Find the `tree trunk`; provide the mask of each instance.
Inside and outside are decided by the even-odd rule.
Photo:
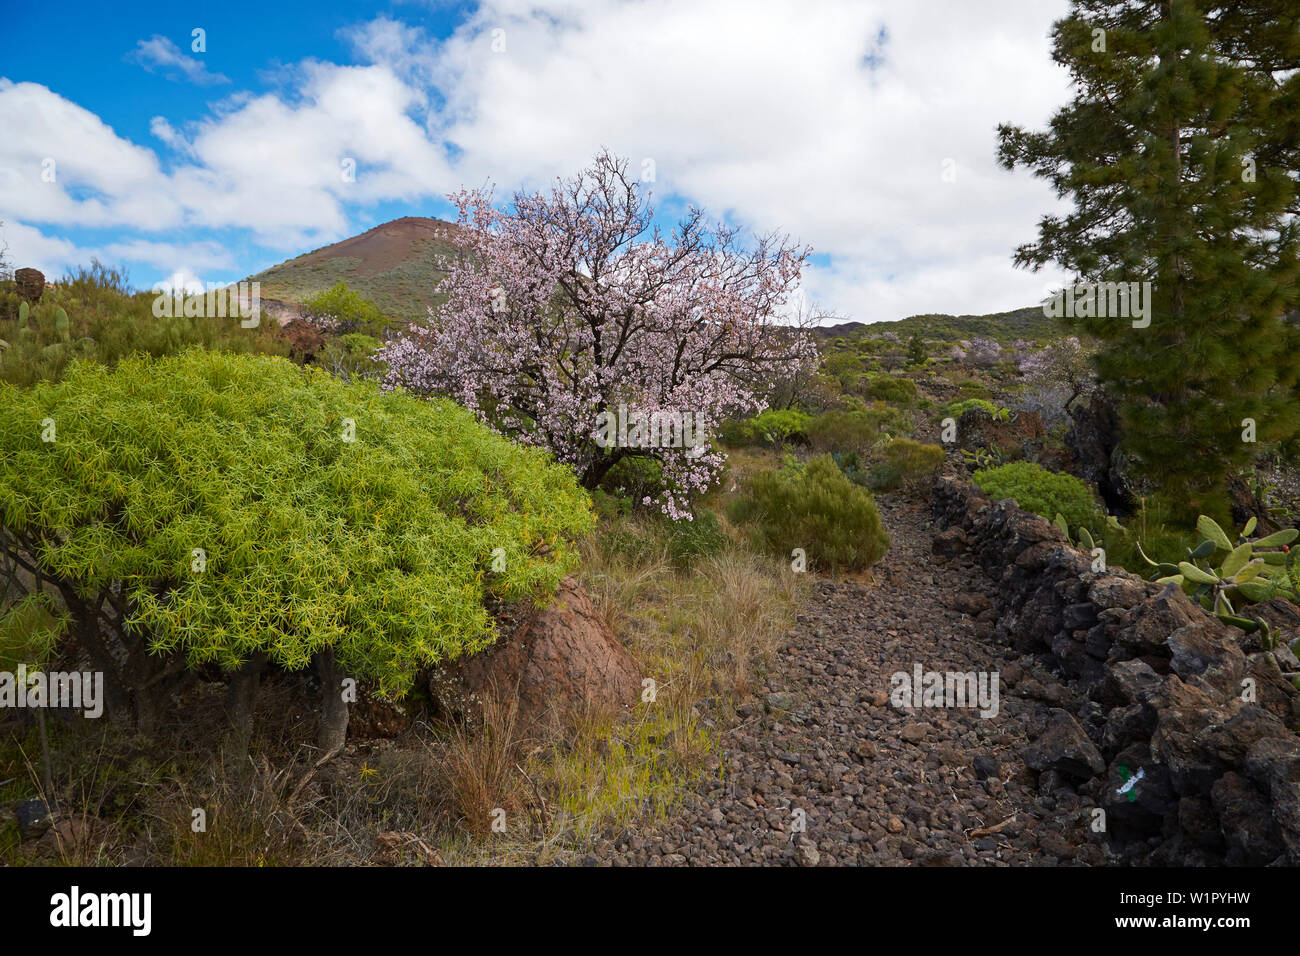
[[[628,452],[626,448],[619,447],[607,452],[597,459],[585,470],[580,479],[580,483],[587,490],[594,490],[609,471],[623,458],[627,456]]]
[[[341,748],[346,740],[348,720],[348,709],[343,694],[341,675],[336,666],[333,650],[327,648],[316,655],[316,663],[321,682],[322,706],[317,741],[319,748],[327,753]]]
[[[247,760],[252,727],[252,715],[261,674],[265,661],[265,655],[258,651],[237,671],[230,676],[227,700],[227,712],[231,727],[226,754],[227,769],[236,774],[243,770]]]

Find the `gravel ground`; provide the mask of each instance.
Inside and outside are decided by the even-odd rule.
[[[668,820],[607,835],[579,862],[588,865],[1104,865],[1112,860],[1089,825],[1091,806],[1052,771],[1034,775],[1019,754],[1044,728],[1052,707],[1068,706],[1066,690],[1038,663],[992,643],[991,583],[965,558],[940,566],[931,556],[932,521],[919,506],[881,499],[881,513],[894,542],[872,585],[822,579],[755,696],[741,705],[742,724],[723,735],[719,762]],[[911,672],[917,663],[926,671],[1000,672],[998,716],[982,719],[974,708],[895,708],[890,701],[892,673]]]

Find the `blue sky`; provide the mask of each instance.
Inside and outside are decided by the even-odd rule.
[[[168,4],[13,6],[0,39],[0,216],[11,262],[55,273],[94,257],[125,265],[141,288],[179,272],[189,281],[230,281],[400,215],[448,215],[447,191],[492,180],[503,194],[576,172],[603,145],[653,171],[656,202],[666,212],[691,202],[748,229],[786,231],[818,250],[804,287],[820,306],[848,318],[876,322],[925,311],[983,312],[1033,303],[1056,277],[1012,271],[1009,256],[1054,202],[1044,184],[997,169],[992,152],[997,121],[1041,125],[1066,95],[1065,77],[1049,61],[1046,33],[1065,0],[1010,0],[995,18],[958,0],[922,0],[907,4],[849,0],[492,0],[481,4],[321,2],[304,7],[246,3]]]

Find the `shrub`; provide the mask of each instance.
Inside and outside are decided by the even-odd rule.
[[[716,514],[707,508],[697,507],[691,520],[675,520],[662,514],[645,512],[629,514],[625,513],[610,515],[608,519],[614,527],[601,533],[600,550],[608,556],[618,556],[636,566],[651,566],[669,563],[678,571],[688,571],[700,560],[717,554],[727,549],[730,539],[719,523]]]
[[[867,474],[865,484],[872,492],[879,493],[897,490],[903,485],[903,476],[898,466],[890,462],[878,462],[870,468]]]
[[[786,442],[807,442],[806,430],[812,418],[808,413],[794,409],[768,409],[751,418],[728,421],[721,426],[718,433],[721,441],[730,447],[741,447],[759,445],[781,449]]]
[[[879,376],[871,380],[868,389],[868,393],[871,398],[878,400],[905,406],[912,404],[917,398],[917,385],[909,379],[886,376]]]
[[[668,554],[674,565],[681,569],[688,569],[699,559],[713,555],[723,550],[730,540],[722,529],[715,514],[709,509],[700,507],[695,510],[693,520],[685,521],[667,521]]]
[[[808,441],[813,450],[820,452],[855,452],[865,455],[889,433],[911,431],[911,422],[905,413],[883,404],[878,404],[866,409],[827,412],[810,420],[806,428]]]
[[[287,670],[335,664],[393,694],[408,688],[419,665],[483,649],[495,636],[485,601],[551,594],[576,561],[568,540],[592,526],[589,500],[568,470],[489,431],[448,400],[423,401],[364,382],[347,384],[318,369],[299,368],[286,360],[191,350],[162,360],[129,357],[115,368],[76,362],[62,381],[25,389],[0,384],[0,545],[9,560],[33,561],[74,614],[76,641],[136,703],[142,723],[181,666],[215,665],[232,672],[257,655]]]
[[[957,383],[958,399],[960,401],[972,398],[978,398],[988,400],[992,398],[992,393],[984,383],[971,379],[967,379]]]
[[[868,482],[868,477],[863,465],[861,458],[857,452],[833,452],[832,458],[843,474],[855,484],[866,486]]]
[[[909,365],[915,367],[923,366],[927,360],[927,355],[924,341],[919,332],[914,332],[908,341],[907,348],[907,360]]]
[[[373,357],[381,343],[372,336],[357,331],[342,335],[323,343],[324,347],[315,354],[314,362],[347,381],[358,379],[380,380],[384,373],[384,365]]]
[[[1100,533],[1104,524],[1100,509],[1085,483],[1074,476],[1052,472],[1034,463],[1021,461],[976,471],[973,476],[974,483],[994,500],[1013,499],[1024,509],[1053,520],[1057,514],[1062,515],[1071,529],[1086,527],[1091,531]]]
[[[341,334],[362,333],[372,336],[379,336],[389,326],[389,321],[374,304],[355,291],[350,290],[345,281],[339,281],[329,289],[307,298],[303,303],[303,308],[308,318],[308,322],[324,332]]]
[[[941,446],[920,443],[906,438],[900,438],[892,440],[885,450],[885,456],[888,463],[896,468],[902,481],[907,482],[925,479],[932,476],[943,464],[945,453]]]
[[[876,402],[864,411],[869,422],[873,423],[880,434],[889,436],[910,433],[913,427],[913,421],[907,412],[880,402]]]
[[[0,613],[0,670],[13,672],[22,665],[39,670],[55,655],[58,639],[66,625],[66,617],[54,607],[51,597],[42,591],[24,596]]]
[[[807,424],[806,431],[810,446],[817,452],[864,452],[872,447],[880,437],[880,426],[863,412],[835,410],[815,417]]]
[[[599,521],[614,521],[627,516],[632,512],[632,506],[631,501],[625,497],[607,493],[603,489],[597,488],[590,493],[594,512]]]
[[[760,543],[767,550],[786,558],[794,548],[803,548],[812,564],[831,569],[862,569],[877,563],[891,544],[870,493],[848,480],[828,454],[814,459],[798,472],[763,471],[753,479],[747,493],[732,502],[732,519],[753,524]]]
[[[864,367],[861,356],[846,350],[831,351],[825,356],[821,368],[821,373],[835,381],[843,391],[853,390],[858,384],[862,376]]]
[[[751,418],[743,419],[730,419],[723,422],[719,425],[716,434],[720,443],[729,448],[738,448],[750,446],[755,444],[756,439]]]
[[[753,429],[758,443],[768,445],[780,450],[786,442],[793,441],[803,442],[807,440],[806,430],[811,418],[807,413],[793,409],[767,409],[753,419]]]
[[[996,420],[1005,421],[1009,418],[1009,410],[999,407],[984,399],[972,398],[951,403],[945,406],[940,413],[942,417],[952,417],[958,421],[965,412],[974,409],[979,409],[985,411]]]
[[[156,294],[124,292],[122,273],[97,265],[89,270],[78,270],[63,284],[47,289],[40,303],[30,307],[23,322],[17,312],[0,314],[0,338],[9,344],[9,348],[0,347],[0,380],[22,386],[59,379],[74,360],[82,359],[112,366],[135,352],[160,357],[197,345],[229,352],[288,355],[290,345],[281,339],[275,323],[264,318],[256,328],[243,328],[239,317],[154,317],[152,309]],[[59,310],[67,317],[66,329],[60,330]]]

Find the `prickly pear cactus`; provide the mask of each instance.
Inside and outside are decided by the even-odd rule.
[[[1237,616],[1233,601],[1250,603],[1263,601],[1280,593],[1294,597],[1292,570],[1296,556],[1289,547],[1300,535],[1297,529],[1286,529],[1259,539],[1250,539],[1256,527],[1256,520],[1251,517],[1234,542],[1213,519],[1203,515],[1197,521],[1197,529],[1202,539],[1196,548],[1187,550],[1186,560],[1173,563],[1152,561],[1137,547],[1143,559],[1157,569],[1152,578],[1162,583],[1172,582],[1184,587],[1207,608],[1222,620],[1249,632],[1263,628],[1266,642],[1271,647],[1271,634],[1262,620],[1250,620]]]
[[[55,329],[65,343],[71,341],[69,321],[66,311],[61,307],[56,311],[55,324]]]

